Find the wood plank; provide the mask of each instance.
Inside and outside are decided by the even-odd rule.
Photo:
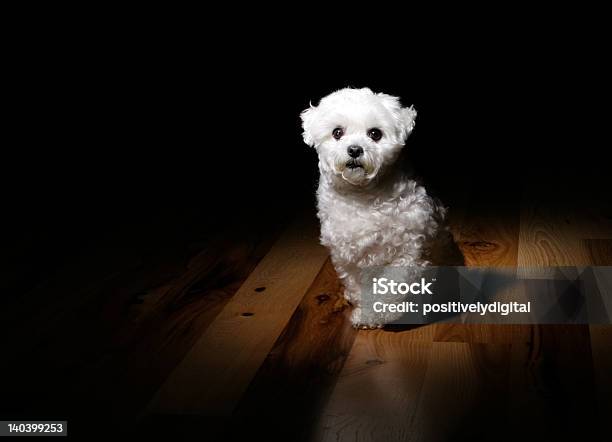
[[[350,351],[356,336],[358,332],[350,324],[350,309],[342,300],[343,288],[329,259],[311,287],[285,330],[256,376],[236,411],[232,434],[233,439],[261,434],[269,438],[286,440],[307,439],[312,431],[310,427],[333,392],[334,385]],[[424,327],[402,328],[395,338],[393,332],[385,331],[386,339],[392,342],[398,337],[400,341],[431,342],[433,335],[433,325]],[[362,331],[360,335],[369,337],[370,333]],[[378,363],[368,359],[370,365]]]
[[[525,194],[529,199],[530,206],[536,206],[550,219],[558,221],[558,226],[572,231],[577,238],[612,239],[612,206],[610,202],[610,183],[609,178],[596,174],[582,174],[576,175],[576,170],[568,170],[563,172],[559,171],[559,176],[564,176],[564,179],[554,179],[544,176],[538,171],[527,176],[523,179]]]
[[[510,428],[513,440],[522,440],[527,437],[531,440],[590,440],[597,427],[597,411],[591,349],[589,341],[589,330],[587,326],[558,325],[541,325],[532,327],[532,341],[524,344],[516,343],[512,344],[512,355],[510,363],[510,396],[508,412],[512,421],[520,424]]]
[[[593,280],[599,292],[600,298],[598,301],[594,300],[594,307],[599,309],[598,313],[600,318],[606,318],[604,324],[609,324],[612,313],[612,274],[609,267],[612,266],[612,240],[588,239],[584,241],[589,252],[594,267],[592,269]]]
[[[404,327],[379,330],[360,330],[345,365],[339,375],[337,383],[330,395],[328,401],[321,409],[313,431],[308,436],[308,440],[373,440],[396,440],[403,431],[407,417],[415,412],[416,403],[435,329],[433,325],[426,326]]]
[[[256,375],[237,408],[230,430],[232,441],[260,434],[271,440],[296,440],[309,430],[313,418],[329,396],[348,355],[357,334],[350,321],[350,306],[343,299],[343,288],[329,259],[328,259]]]
[[[597,394],[599,413],[599,419],[601,436],[601,440],[605,440],[603,436],[607,434],[608,429],[603,427],[612,413],[612,353],[610,350],[612,347],[612,325],[590,325],[589,328],[593,362],[595,374],[595,382],[597,386]],[[585,244],[591,257],[593,265],[600,266],[612,266],[612,240],[585,240]],[[612,294],[608,291],[603,293],[609,301]]]
[[[230,238],[212,240],[202,236],[202,231],[197,225],[198,230],[185,232],[185,228],[176,236],[167,229],[154,229],[164,231],[164,236],[131,246],[128,255],[125,247],[110,255],[113,250],[90,250],[95,259],[83,259],[82,266],[86,268],[99,262],[111,261],[117,256],[130,256],[136,262],[114,272],[111,276],[100,280],[89,278],[88,272],[78,273],[81,267],[72,267],[67,275],[58,275],[57,279],[39,288],[39,293],[31,293],[30,297],[53,298],[54,290],[65,290],[49,311],[36,310],[31,317],[21,317],[23,323],[31,326],[21,338],[22,349],[0,363],[1,374],[12,377],[11,373],[28,380],[27,385],[3,385],[2,397],[14,407],[31,407],[34,401],[44,414],[51,410],[85,420],[96,414],[81,404],[92,404],[105,410],[108,426],[131,421],[146,405],[168,375],[172,371],[272,245],[274,235],[254,228],[246,235],[236,233]],[[90,292],[83,292],[72,285],[82,279],[91,287]],[[39,328],[31,322],[43,314],[47,315]],[[19,405],[28,397],[29,404]],[[71,278],[73,271],[79,277]]]
[[[584,243],[589,253],[590,261],[593,266],[612,266],[612,240],[598,239],[585,239]]]
[[[520,197],[519,190],[513,185],[498,185],[495,193],[496,197],[492,199],[486,187],[485,188],[475,185],[467,199],[465,207],[458,209],[464,213],[458,222],[452,225],[454,235],[458,245],[465,256],[467,266],[515,267],[517,261],[520,206]]]
[[[526,342],[529,338],[530,330],[530,326],[521,324],[437,324],[434,342],[465,342],[478,343],[509,344],[515,342]]]
[[[493,436],[499,441],[499,426],[505,422],[504,398],[507,393],[509,345],[422,342],[413,340],[407,335],[394,336],[384,331],[360,332],[330,401],[310,440],[336,441],[353,440],[365,441],[392,440],[423,441],[476,439],[485,440]]]
[[[464,215],[452,225],[454,237],[465,258],[465,265],[470,266],[516,267],[518,256],[520,211],[518,190],[514,187],[501,187],[498,191],[498,197],[502,204],[491,201],[487,193],[479,196],[477,188],[468,200],[465,208],[458,208]],[[443,324],[436,324],[435,342],[465,342],[501,344],[527,340],[530,327],[522,325]]]
[[[150,411],[160,413],[175,413],[209,415],[227,415],[231,414],[239,400],[297,307],[327,258],[327,251],[318,244],[318,228],[311,218],[300,220],[285,232],[202,336],[158,392],[150,407]]]
[[[588,231],[595,228],[584,216],[575,216],[576,213],[582,213],[585,205],[583,195],[588,189],[580,188],[581,180],[574,180],[568,176],[563,182],[549,180],[544,177],[533,175],[525,179],[526,197],[521,203],[521,211],[519,249],[519,267],[561,266],[572,266],[589,265],[591,261],[582,239],[590,237]]]
[[[392,333],[381,330],[374,331],[360,331],[347,361],[339,377],[329,401],[320,416],[309,439],[314,441],[375,440],[407,440],[410,420],[415,415],[431,349],[432,343],[412,339],[409,332]]]
[[[589,329],[595,377],[595,383],[597,391],[598,412],[601,440],[605,440],[604,435],[609,436],[609,428],[606,426],[610,416],[612,416],[612,353],[610,350],[612,347],[612,326],[608,325],[591,325]]]
[[[547,439],[558,440],[585,439],[597,426],[592,358],[588,325],[539,325],[532,326],[531,339],[524,344],[516,343],[512,347],[509,412],[513,419],[529,430],[529,436],[536,440]],[[578,217],[574,218],[563,203],[546,197],[556,198],[559,190],[553,193],[543,192],[551,184],[539,182],[535,179],[530,182],[528,198],[522,203],[518,257],[518,264],[520,268],[558,266],[583,266],[592,263],[581,237],[586,229]],[[571,201],[571,193],[563,194]],[[516,429],[516,437],[524,435]]]
[[[572,266],[589,265],[590,259],[587,251],[582,242],[581,232],[583,231],[572,219],[560,217],[545,206],[535,203],[525,205],[521,213],[521,226],[519,242],[519,267],[565,266]]]
[[[498,211],[493,207],[473,207],[469,209],[463,224],[458,233],[458,244],[465,257],[466,265],[473,266],[512,267],[516,266],[518,251],[519,219],[519,213],[518,200],[515,204],[509,203],[506,207]]]
[[[504,403],[508,393],[508,372],[510,353],[510,345],[434,342],[432,346],[425,379],[420,395],[416,414],[409,422],[406,429],[406,440],[415,441],[479,440],[505,440],[506,417]]]
[[[147,277],[123,297],[120,293],[108,298],[108,302],[101,310],[105,313],[89,328],[100,327],[99,333],[94,335],[100,349],[104,350],[88,371],[88,376],[79,381],[75,388],[83,394],[107,404],[119,420],[132,418],[140,413],[171,372],[185,356],[265,255],[271,246],[267,237],[257,241],[250,241],[235,239],[205,246],[201,252],[189,259],[173,279],[159,286],[149,286],[150,282]],[[113,324],[115,328],[112,332],[101,327],[99,322]],[[133,293],[140,293],[139,297],[134,301]],[[80,319],[85,321],[89,316]]]

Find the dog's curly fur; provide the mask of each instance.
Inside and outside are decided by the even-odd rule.
[[[366,314],[360,307],[361,270],[370,266],[424,266],[428,264],[427,251],[440,230],[445,211],[412,177],[404,172],[397,161],[408,137],[414,128],[416,113],[413,107],[402,107],[399,98],[380,93],[374,93],[368,88],[359,89],[345,88],[323,98],[317,106],[311,106],[302,112],[303,138],[307,144],[316,148],[319,158],[320,179],[317,194],[322,244],[329,248],[334,266],[345,287],[345,298],[355,306],[352,316],[354,326],[378,327],[398,318],[387,315]],[[349,155],[348,146],[363,149],[357,159]],[[380,129],[382,137],[373,136],[372,129]]]

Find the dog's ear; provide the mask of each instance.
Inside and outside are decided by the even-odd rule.
[[[399,120],[399,128],[404,142],[413,130],[417,113],[413,106],[407,107],[402,107],[399,98],[397,97],[382,93],[375,94],[381,99],[384,106],[391,112],[393,116]]]
[[[303,139],[306,144],[313,147],[315,143],[314,139],[313,130],[313,126],[315,118],[317,112],[317,108],[310,103],[310,107],[306,109],[302,112],[300,116],[302,121],[303,134]]]
[[[417,113],[413,106],[408,107],[400,109],[400,116],[402,123],[404,135],[404,142],[408,138],[414,127]]]

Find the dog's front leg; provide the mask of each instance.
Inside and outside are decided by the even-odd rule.
[[[381,328],[385,325],[373,317],[366,317],[362,308],[361,288],[359,284],[361,273],[359,269],[353,269],[353,272],[345,273],[345,277],[341,278],[345,287],[344,294],[344,298],[353,305],[353,309],[351,313],[351,322],[353,327],[361,329],[374,329]]]

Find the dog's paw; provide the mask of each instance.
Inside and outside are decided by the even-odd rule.
[[[362,309],[360,307],[356,307],[352,312],[351,317],[352,326],[357,329],[366,330],[370,330],[383,328],[384,324],[375,323],[371,323],[364,320],[363,313]]]
[[[353,324],[353,328],[361,330],[372,330],[381,329],[385,327],[384,325],[380,324]]]

